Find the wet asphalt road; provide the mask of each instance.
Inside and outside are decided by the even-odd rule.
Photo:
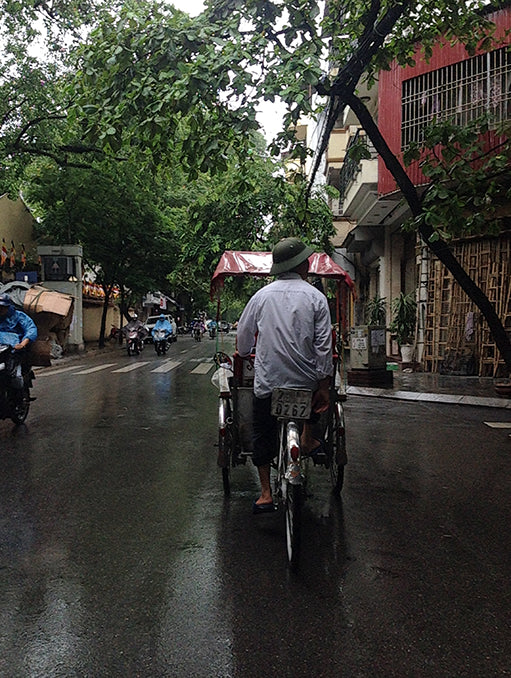
[[[483,421],[511,421],[510,411],[351,397],[347,404],[349,465],[341,504],[330,498],[328,474],[320,468],[312,474],[312,496],[306,504],[302,564],[296,576],[286,570],[282,516],[253,517],[249,510],[258,487],[252,466],[233,469],[231,499],[224,502],[216,459],[216,392],[200,365],[212,355],[214,343],[206,339],[199,345],[186,336],[173,345],[167,358],[176,362],[170,372],[152,372],[162,361],[149,345],[140,357],[128,358],[123,351],[99,353],[39,372],[33,393],[36,397],[26,425],[15,430],[9,422],[0,422],[0,674],[4,677],[299,677],[490,677],[511,675],[511,441],[508,430],[488,428]],[[84,375],[78,372],[105,365],[110,366]],[[146,362],[133,371],[114,371]]]

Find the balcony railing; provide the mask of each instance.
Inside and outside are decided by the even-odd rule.
[[[361,160],[350,157],[350,150],[356,145],[362,145],[369,150],[371,159],[375,159],[377,155],[375,150],[368,138],[361,130],[357,130],[354,136],[350,139],[346,149],[346,158],[340,172],[338,189],[340,193],[339,202],[341,205],[344,201],[349,188],[362,168]]]

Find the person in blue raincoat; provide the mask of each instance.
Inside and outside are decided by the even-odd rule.
[[[161,314],[151,331],[152,337],[153,335],[153,339],[157,331],[162,330],[166,332],[166,339],[170,338],[173,332],[173,329],[171,324],[167,319],[164,314]]]
[[[23,387],[23,380],[21,374],[21,364],[23,357],[24,351],[29,344],[37,338],[37,327],[31,318],[23,312],[15,309],[10,298],[7,294],[0,294],[0,344],[12,346],[13,350],[6,365],[7,369],[12,381],[12,387],[20,389]]]

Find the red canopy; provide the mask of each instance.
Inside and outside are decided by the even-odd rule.
[[[212,277],[210,290],[211,298],[223,287],[225,277],[245,275],[260,277],[269,276],[272,263],[272,252],[256,252],[226,251],[221,258]],[[323,277],[335,279],[346,284],[349,288],[354,289],[354,284],[347,272],[338,265],[326,253],[313,253],[309,258],[309,273]]]

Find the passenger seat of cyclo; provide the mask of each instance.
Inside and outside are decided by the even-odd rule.
[[[242,357],[238,352],[236,347],[233,363],[233,373],[235,381],[238,386],[248,386],[252,387],[254,382],[254,363],[256,347],[254,345],[251,350],[250,356]],[[257,341],[257,335],[256,333],[255,344]]]

